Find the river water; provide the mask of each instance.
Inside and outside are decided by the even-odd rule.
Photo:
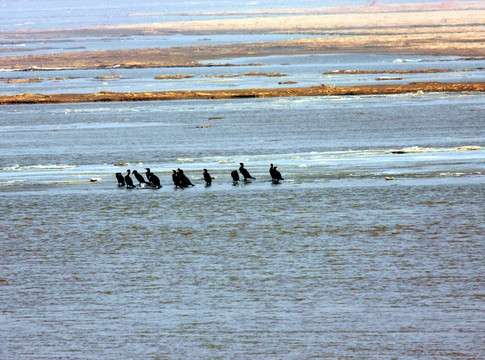
[[[0,31],[9,31],[23,29],[57,29],[104,25],[132,24],[187,20],[197,20],[229,17],[224,12],[254,11],[276,9],[301,9],[343,6],[342,2],[338,0],[301,0],[297,2],[290,0],[243,1],[221,0],[216,1],[198,0],[182,1],[172,0],[142,0],[136,1],[120,0],[114,3],[110,0],[98,0],[94,2],[90,0],[51,0],[47,1],[29,0],[0,0]],[[386,4],[399,3],[418,3],[437,2],[434,0],[386,0]],[[346,0],[344,6],[364,6],[366,1],[358,0]]]
[[[482,93],[418,93],[387,96],[346,96],[289,98],[0,106],[0,359],[17,359],[477,359],[485,357],[484,287],[485,181],[485,100]],[[215,89],[261,87],[376,84],[381,76],[393,77],[386,83],[406,83],[412,81],[484,81],[483,59],[379,54],[328,54],[220,60],[234,66],[187,69],[145,69],[57,70],[28,72],[0,71],[0,94]],[[160,21],[160,2],[70,1],[41,2],[0,0],[0,30],[56,28],[94,25]],[[0,39],[3,56],[50,52],[276,40],[296,34],[236,36],[133,36],[123,40],[119,38],[51,39]],[[161,179],[161,190],[119,188],[114,173],[136,170],[143,174],[148,166]],[[455,70],[448,73],[397,74],[327,74],[337,70],[416,70],[432,68]],[[207,1],[175,2],[164,20],[186,19],[176,12],[207,9]],[[182,168],[196,186],[180,190],[171,184],[171,170]],[[243,161],[255,180],[234,185],[229,173]],[[286,1],[238,3],[237,9],[293,6]],[[277,165],[285,180],[273,185],[268,171],[271,163]],[[181,73],[194,76],[183,80],[155,81],[154,76]],[[212,3],[212,11],[232,10],[234,1]],[[250,71],[285,73],[282,77],[245,76]],[[211,186],[205,186],[201,173],[206,167],[214,178]],[[307,0],[301,6],[322,6],[319,2]],[[29,78],[43,78],[39,83],[21,83]]]
[[[104,69],[87,69],[83,70],[65,69],[26,71],[12,71],[0,69],[0,94],[39,93],[46,94],[69,93],[95,93],[104,91],[121,92],[168,91],[187,90],[210,90],[320,86],[322,84],[333,86],[400,84],[431,81],[454,82],[485,81],[485,62],[483,58],[465,58],[457,56],[427,56],[396,54],[343,54],[295,55],[237,58],[204,62],[213,66],[191,67],[135,69],[108,68]],[[156,76],[172,76],[185,75],[185,78],[156,79]],[[334,73],[340,71],[357,71],[365,72],[360,74]],[[422,72],[431,69],[438,69],[444,72]],[[176,37],[187,38],[183,35],[170,37],[174,42]],[[406,72],[403,74],[396,74],[392,71]],[[31,78],[39,81],[28,82]],[[266,76],[271,73],[277,76]]]
[[[482,94],[442,94],[385,96],[177,101],[124,103],[0,106],[0,199],[3,209],[0,225],[0,359],[221,359],[274,358],[299,359],[322,358],[476,359],[484,356],[483,285],[485,164],[484,101]],[[136,169],[143,174],[147,166],[162,180],[162,190],[119,188],[113,173]],[[176,190],[171,183],[170,169],[183,168],[196,187]],[[256,180],[234,186],[229,172],[243,162]],[[270,182],[269,163],[277,164],[285,180],[276,185]],[[204,185],[201,170],[206,167],[215,179],[209,188]]]

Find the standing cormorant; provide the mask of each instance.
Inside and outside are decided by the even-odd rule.
[[[116,173],[116,177],[118,182],[118,186],[125,186],[125,182],[124,178],[121,173],[117,172],[119,173]]]
[[[206,185],[211,185],[212,179],[210,174],[209,174],[207,169],[203,169],[203,174],[205,182],[206,180]]]
[[[178,168],[177,171],[177,177],[179,180],[181,185],[179,186],[188,187],[189,185],[191,186],[195,186],[195,185],[191,183],[190,179],[185,175],[182,169]]]
[[[231,174],[233,181],[233,185],[237,185],[239,180],[240,180],[238,171],[237,170],[233,170],[232,169]]]
[[[146,168],[146,177],[150,183],[150,177],[151,173],[150,168]]]
[[[160,182],[160,180],[155,174],[150,172],[150,176],[149,181],[151,185],[156,187],[156,188],[160,189],[162,186]]]
[[[278,170],[277,171],[278,167],[273,167],[273,164],[270,164],[270,171],[269,169],[272,179],[273,183],[279,183],[280,180],[284,180],[284,178],[282,178],[281,174]]]
[[[239,163],[240,165],[239,170],[242,176],[244,177],[244,181],[247,181],[247,179],[254,179],[256,178],[252,177],[246,168],[244,168],[244,164],[243,163]]]
[[[181,186],[181,183],[177,173],[175,170],[172,170],[172,178],[173,182],[176,187],[179,186]]]
[[[124,178],[127,188],[135,188],[136,186],[134,185],[132,180],[130,176],[130,170],[128,169]]]
[[[142,183],[148,184],[147,183],[141,174],[138,173],[137,170],[133,170],[133,172],[132,172],[136,179],[139,183],[139,185],[140,187]]]
[[[274,173],[275,169],[272,163],[271,162],[269,172],[272,179],[276,178],[275,177],[275,174]]]

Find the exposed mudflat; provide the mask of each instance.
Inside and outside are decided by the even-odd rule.
[[[25,30],[0,33],[0,36],[16,39],[29,38],[104,37],[123,37],[133,35],[194,34],[202,35],[225,34],[273,34],[290,33],[301,34],[301,38],[288,40],[217,45],[188,46],[164,48],[147,48],[92,51],[76,51],[48,54],[0,57],[0,69],[72,68],[76,69],[117,67],[126,68],[177,67],[204,66],[199,62],[247,56],[252,57],[274,55],[332,53],[367,53],[401,53],[434,55],[485,56],[485,23],[485,7],[483,2],[470,2],[466,4],[453,4],[457,8],[449,9],[445,5],[431,7],[425,4],[409,6],[350,7],[308,10],[302,15],[298,10],[282,12],[268,16],[264,13],[248,13],[246,17],[211,20],[164,22],[126,25],[89,27],[65,29]]]
[[[90,102],[133,101],[175,100],[188,99],[216,99],[249,98],[289,97],[304,96],[324,96],[347,95],[365,95],[394,94],[426,92],[480,92],[485,91],[485,82],[455,83],[447,83],[429,82],[419,83],[416,82],[404,85],[376,85],[354,86],[319,86],[303,88],[253,89],[214,90],[198,91],[175,91],[153,92],[123,93],[106,91],[88,94],[52,94],[48,95],[36,94],[0,95],[0,105],[36,103],[67,103]]]

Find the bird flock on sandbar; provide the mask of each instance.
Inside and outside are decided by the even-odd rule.
[[[119,172],[115,174],[120,187],[125,186],[129,189],[137,188],[145,188],[160,189],[162,186],[159,178],[155,174],[151,172],[150,168],[146,168],[146,179],[136,170],[127,170],[124,176]],[[177,170],[172,170],[172,181],[176,188],[178,187],[185,188],[191,186],[195,186],[185,174],[182,169],[178,168]],[[241,179],[239,173],[241,174],[244,182],[249,182],[256,179],[251,176],[248,170],[244,167],[244,163],[239,163],[239,170],[231,170],[231,176],[233,181],[233,185],[237,185]],[[273,164],[270,164],[269,172],[273,183],[277,184],[282,180],[284,180],[281,174]],[[213,177],[209,173],[207,169],[203,169],[203,176],[206,186],[211,186]],[[132,173],[139,185],[135,185],[130,175]]]

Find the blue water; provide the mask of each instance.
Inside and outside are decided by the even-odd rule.
[[[71,37],[60,39],[44,39],[40,38],[24,39],[12,39],[0,40],[0,51],[3,56],[19,56],[35,54],[50,54],[60,52],[109,50],[149,48],[164,48],[180,46],[207,45],[215,45],[287,40],[304,37],[307,38],[312,35],[290,34],[251,34],[250,36],[238,34],[211,34],[210,36],[194,35],[130,35],[119,37]],[[316,35],[313,37],[321,37],[326,35]]]
[[[362,0],[347,0],[344,4],[336,0],[319,1],[315,0],[301,0],[297,2],[286,0],[275,0],[236,2],[228,0],[208,1],[204,0],[184,1],[165,0],[161,1],[118,1],[114,3],[109,0],[99,0],[95,1],[85,0],[1,0],[0,5],[0,31],[10,31],[20,29],[72,28],[97,25],[107,25],[130,24],[165,21],[200,19],[200,16],[183,15],[190,12],[211,12],[255,10],[263,9],[327,7],[347,5],[364,5],[369,2]],[[415,3],[436,2],[433,0],[384,0],[382,4],[399,3]],[[134,16],[138,14],[146,16]]]
[[[0,357],[7,359],[67,358],[71,359],[250,358],[383,358],[466,359],[483,357],[483,286],[485,161],[484,100],[480,94],[437,94],[359,97],[299,98],[0,106],[0,200],[4,211],[0,221]],[[113,173],[136,169],[143,173],[147,166],[160,177],[163,188],[158,190],[119,189]],[[169,170],[183,168],[196,187],[175,190]],[[256,180],[234,186],[229,172],[243,162]],[[268,168],[271,162],[278,166],[285,180],[278,185],[271,184]],[[205,187],[201,169],[207,168],[214,178],[212,186]]]
[[[485,217],[485,99],[481,93],[417,93],[398,95],[64,104],[0,106],[0,359],[377,359],[480,359],[485,357],[483,284]],[[287,56],[220,60],[235,64],[229,67],[150,69],[57,70],[28,72],[0,71],[0,93],[23,93],[173,90],[295,86],[278,83],[291,80],[300,86],[373,84],[380,75],[338,75],[322,73],[337,70],[406,70],[436,68],[474,71],[404,75],[402,81],[483,81],[483,60],[449,57],[367,54],[339,54],[335,55]],[[157,12],[169,2],[5,1],[0,1],[0,30],[127,23],[147,20],[128,15],[137,12]],[[109,39],[61,39],[53,43],[25,42],[25,46],[78,46],[105,48],[156,44],[243,41],[236,35],[209,37],[129,37],[124,45]],[[166,18],[185,17],[176,11],[264,7],[294,5],[284,1],[238,3],[222,2],[175,2]],[[160,179],[163,186],[159,191],[141,187],[132,190],[117,186],[115,173],[136,170],[143,174],[148,166]],[[196,186],[189,188],[174,188],[170,170],[181,168]],[[256,180],[233,184],[230,174],[242,161]],[[285,180],[273,185],[269,172],[270,163],[278,166]],[[279,72],[287,75],[275,78],[245,76],[248,71]],[[155,80],[154,76],[180,73],[194,76],[183,80]],[[40,83],[20,84],[2,82],[36,77],[44,78]],[[300,6],[338,5],[334,2],[302,1]],[[213,175],[212,186],[205,185],[202,175],[204,167]],[[220,74],[241,76],[232,78],[205,77]],[[118,76],[118,79],[95,79],[99,76]]]
[[[458,56],[422,56],[398,54],[329,54],[319,55],[275,56],[226,59],[206,62],[210,64],[232,64],[234,66],[183,68],[120,69],[72,70],[68,69],[60,70],[25,72],[0,71],[0,94],[37,93],[93,93],[101,91],[130,92],[188,90],[203,90],[293,87],[298,86],[302,87],[326,85],[336,86],[386,84],[402,84],[414,81],[438,81],[442,82],[485,81],[484,60],[463,58]],[[397,70],[408,71],[421,69],[448,69],[453,71],[440,73],[390,74],[385,71]],[[382,74],[326,74],[338,70],[382,71]],[[182,74],[192,76],[184,79],[154,79],[160,75],[175,75]],[[8,80],[15,81],[41,77],[42,81],[33,83],[9,83]],[[247,76],[251,72],[282,74],[276,77],[256,76]],[[387,77],[392,79],[383,81],[377,78]],[[105,79],[108,75],[116,78]]]

